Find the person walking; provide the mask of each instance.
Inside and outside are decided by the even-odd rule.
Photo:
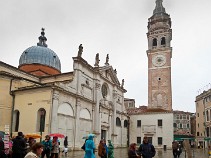
[[[42,143],[44,147],[41,155],[41,158],[44,158],[46,154],[46,158],[50,158],[50,154],[52,147],[52,143],[50,139],[50,136],[48,135],[46,135],[45,138],[46,139],[41,142]]]
[[[143,142],[140,146],[138,150],[142,157],[145,158],[151,158],[155,156],[156,152],[154,146],[148,142],[148,137],[144,136],[143,141]]]
[[[39,158],[41,156],[43,149],[44,145],[41,143],[34,143],[31,148],[31,151],[28,153],[27,154],[24,158]]]
[[[24,141],[24,136],[22,132],[18,132],[18,136],[17,136],[13,139],[12,154],[12,158],[24,158],[24,157],[26,154],[26,148],[27,150],[26,146],[27,148],[26,143],[25,139]]]
[[[53,139],[52,144],[51,157],[49,158],[58,158],[59,156],[59,146],[58,137],[54,136]]]
[[[88,140],[86,140],[85,147],[85,153],[84,158],[95,158],[94,152],[95,148],[95,145],[93,139],[94,135],[92,134],[91,134],[88,136]]]
[[[128,158],[140,158],[140,155],[137,154],[136,147],[136,143],[132,143],[132,145],[131,143],[128,151]]]
[[[68,148],[68,137],[66,136],[64,140],[64,148],[62,152],[63,153],[64,151],[65,155],[66,156],[67,156]]]
[[[172,150],[174,158],[178,158],[178,152],[179,146],[178,142],[174,141],[172,143]]]
[[[104,139],[100,140],[100,142],[98,146],[98,156],[100,156],[102,158],[106,158],[106,149],[104,144],[104,140],[102,140]]]
[[[112,140],[108,140],[108,158],[114,158],[114,152],[113,154],[114,147],[111,141]]]

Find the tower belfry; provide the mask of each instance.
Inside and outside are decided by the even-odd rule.
[[[153,12],[153,14],[148,20],[148,30],[147,34],[148,42],[148,48],[147,52],[148,60],[148,108],[171,110],[172,110],[172,99],[171,76],[171,62],[172,52],[171,43],[172,37],[171,20],[170,15],[166,13],[165,9],[162,4],[163,0],[156,0],[156,6]]]

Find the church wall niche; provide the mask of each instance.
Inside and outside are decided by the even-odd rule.
[[[66,136],[68,136],[68,143],[70,147],[73,147],[74,143],[73,145],[74,139],[74,119],[75,121],[74,115],[74,111],[72,107],[69,103],[64,103],[60,105],[59,104],[58,113],[58,132],[64,134]]]

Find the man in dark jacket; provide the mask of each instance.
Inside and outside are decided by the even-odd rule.
[[[18,137],[17,135],[15,139],[13,139],[12,153],[13,152],[12,154],[12,158],[24,158],[24,157],[26,154],[26,141],[24,140],[24,136],[22,132],[18,132]]]
[[[143,158],[151,158],[155,156],[156,152],[154,146],[152,144],[148,143],[148,138],[145,136],[143,140],[143,144],[141,144],[138,150],[140,154],[141,154]]]

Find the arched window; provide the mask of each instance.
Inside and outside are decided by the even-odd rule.
[[[161,40],[161,45],[164,46],[166,45],[166,42],[165,37],[162,37]]]
[[[37,121],[38,125],[37,123],[37,128],[39,132],[44,132],[45,128],[45,121],[46,113],[45,109],[42,108],[38,110],[38,114],[36,115],[38,115],[37,119],[38,119]]]
[[[124,127],[128,127],[128,120],[124,120]]]
[[[157,45],[157,39],[155,37],[153,40],[153,47],[156,47]]]
[[[116,126],[121,126],[121,121],[119,117],[117,117],[116,120]]]
[[[19,122],[20,112],[17,110],[15,110],[14,113],[13,117],[14,115],[13,119],[14,125],[13,127],[15,128],[13,128],[15,132],[18,132],[19,128]]]
[[[177,124],[175,122],[173,125],[174,128],[177,128]]]

